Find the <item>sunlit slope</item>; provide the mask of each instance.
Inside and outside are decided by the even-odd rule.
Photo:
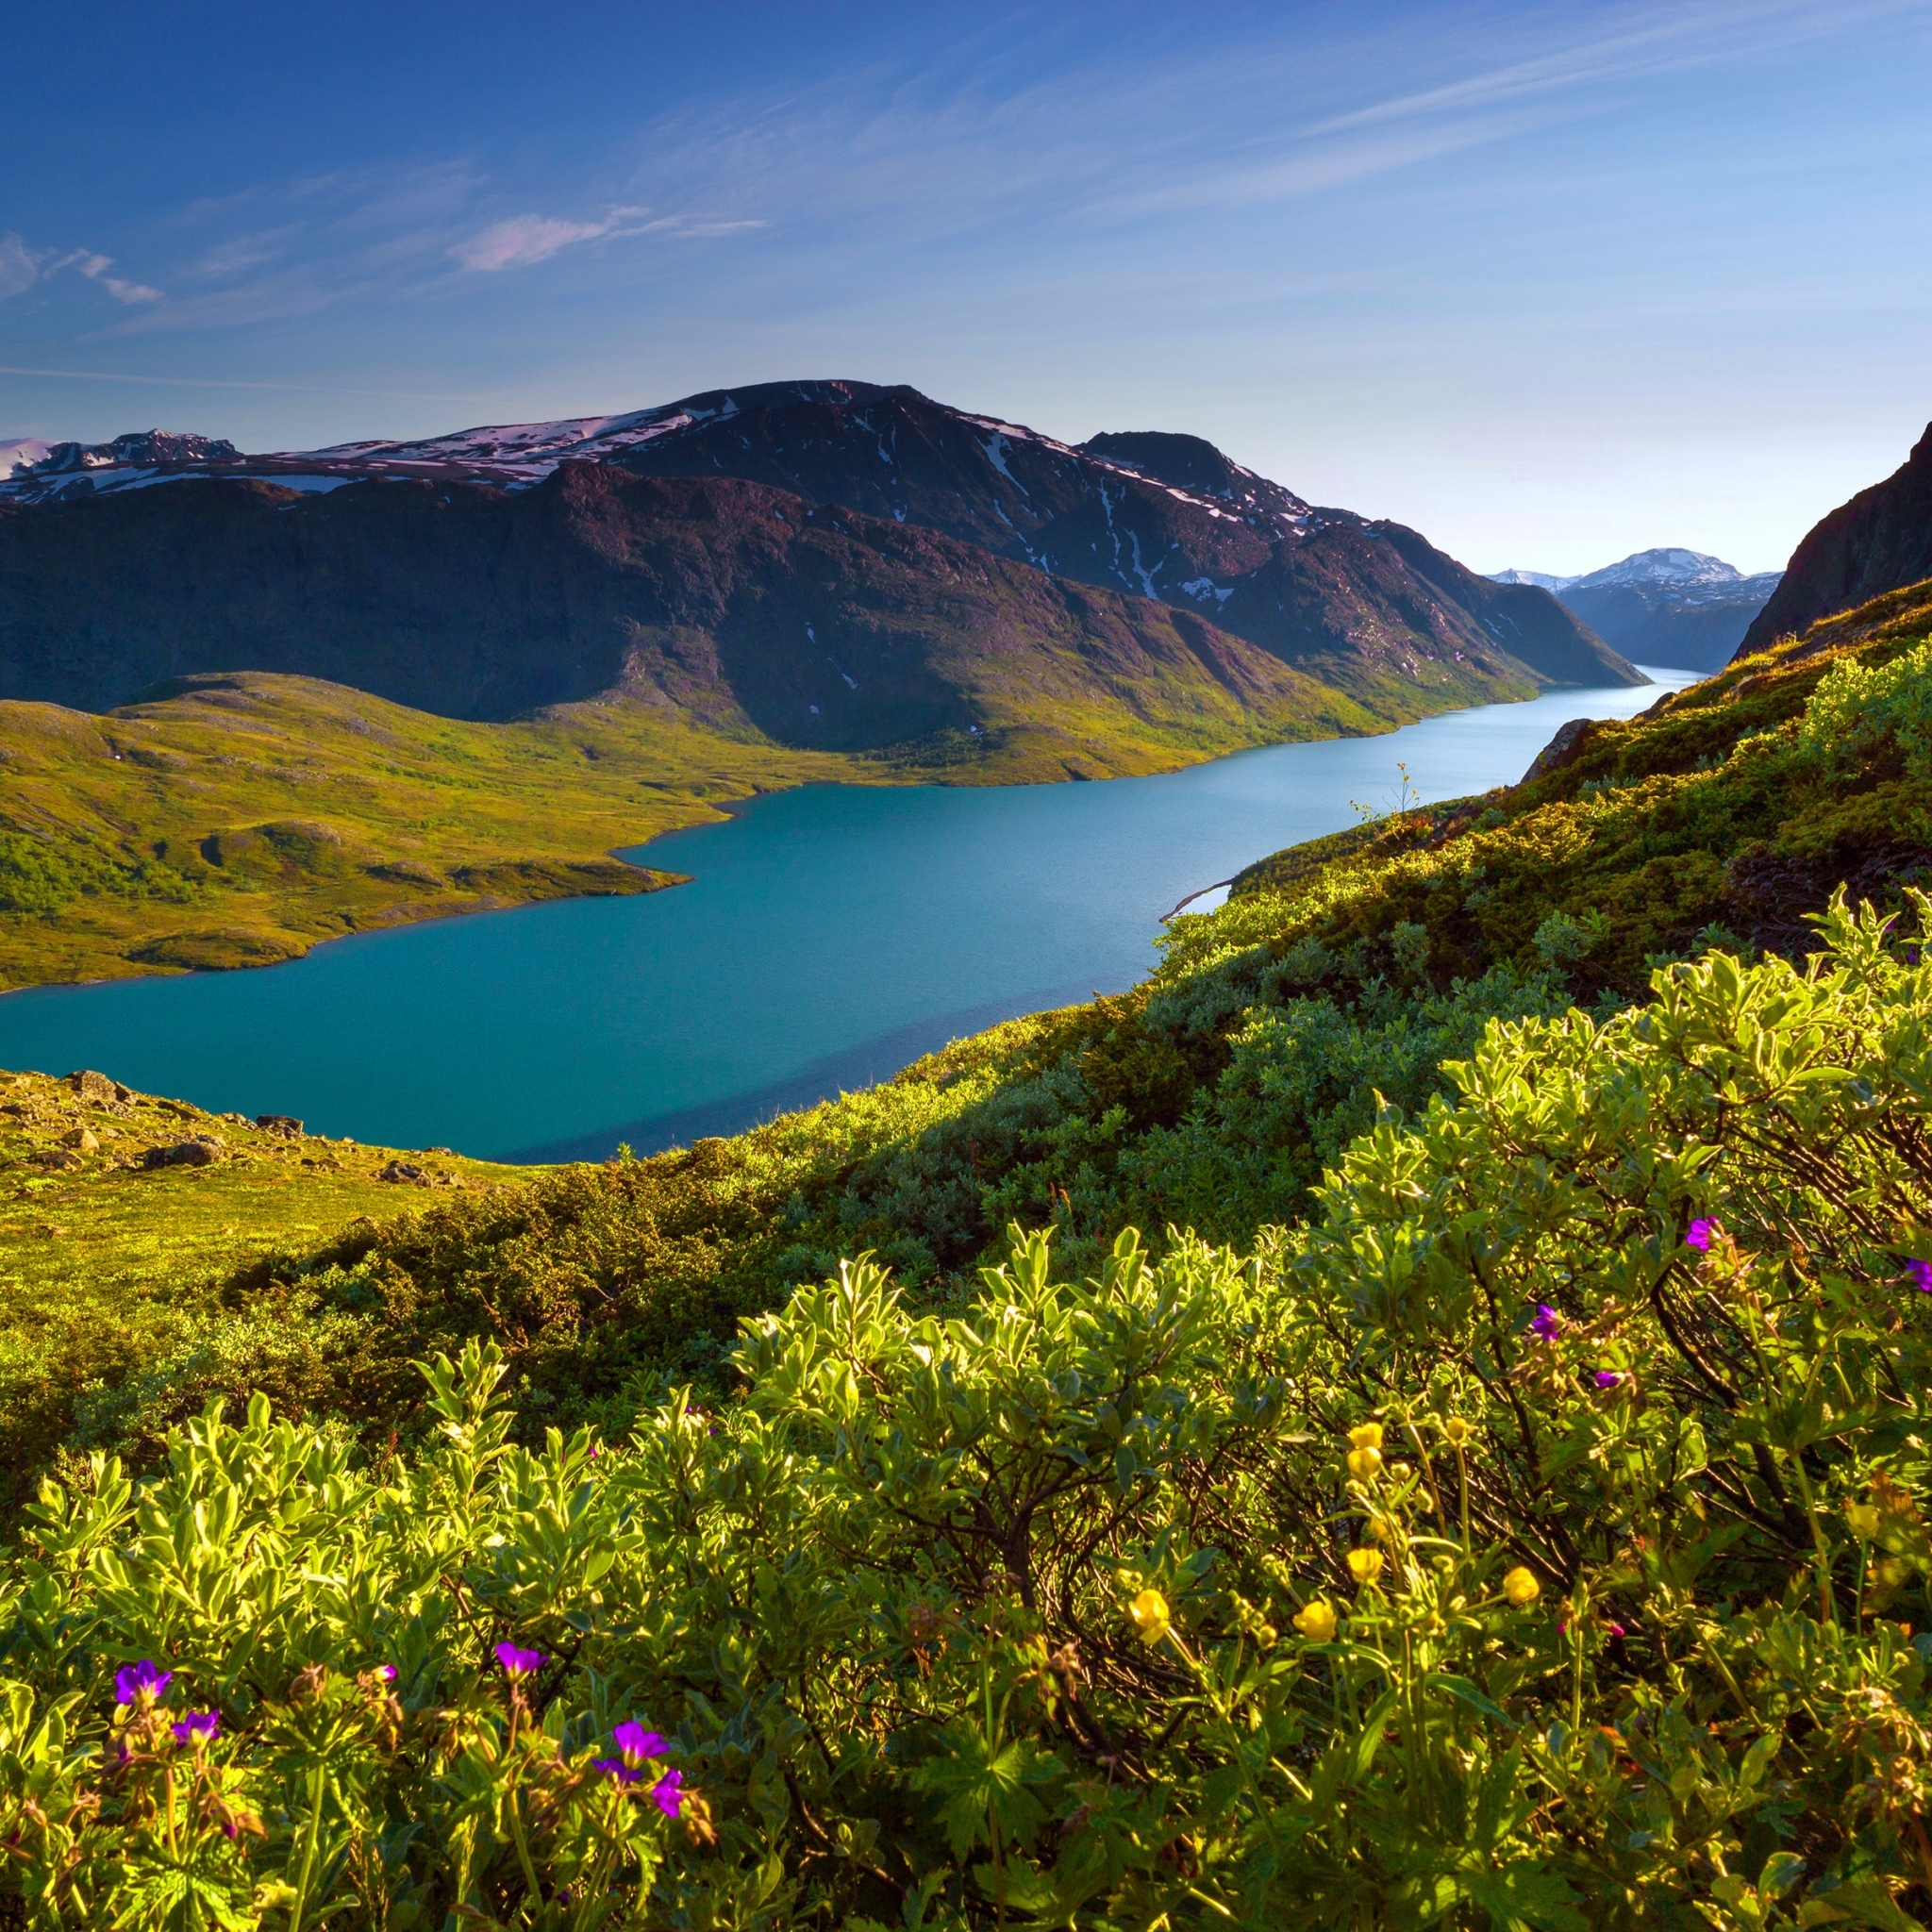
[[[232,1274],[221,1304],[241,1318],[272,1308],[288,1337],[308,1336],[299,1375],[270,1361],[196,1367],[203,1316],[182,1313],[158,1370],[124,1419],[139,1434],[198,1404],[210,1385],[271,1387],[384,1429],[413,1412],[408,1359],[486,1333],[507,1347],[535,1415],[623,1417],[664,1377],[711,1374],[741,1319],[869,1248],[919,1297],[948,1303],[1009,1224],[1053,1226],[1073,1265],[1096,1264],[1121,1224],[1191,1226],[1233,1242],[1309,1213],[1311,1187],[1387,1105],[1414,1113],[1443,1087],[1442,1063],[1468,1056],[1490,1021],[1641,998],[1652,966],[1716,945],[1802,952],[1840,874],[1882,907],[1894,907],[1928,860],[1926,758],[1910,706],[1931,682],[1917,643],[1932,627],[1931,587],[1885,601],[1572,745],[1572,761],[1486,798],[1397,817],[1266,860],[1221,913],[1177,920],[1161,968],[1132,992],[1000,1025],[911,1066],[891,1082],[741,1134],[641,1160],[561,1170],[500,1193],[438,1196],[420,1217],[341,1228],[305,1258],[253,1263]]]
[[[1801,721],[1814,691],[1837,663],[1885,664],[1932,630],[1932,582],[1896,591],[1826,621],[1623,722],[1592,723],[1549,758],[1550,767],[1513,788],[1396,817],[1323,847],[1297,847],[1254,865],[1235,882],[1228,932],[1365,949],[1364,958],[1387,957],[1400,928],[1417,928],[1434,974],[1480,973],[1497,961],[1561,963],[1580,987],[1634,991],[1643,984],[1650,956],[1683,950],[1707,926],[1757,945],[1786,951],[1807,943],[1807,915],[1820,911],[1838,884],[1885,905],[1932,874],[1932,791],[1922,764],[1889,728],[1848,741],[1832,758],[1801,739]]]
[[[876,752],[818,750],[777,743],[737,711],[708,719],[700,703],[670,701],[678,682],[665,656],[627,691],[496,725],[434,716],[319,680],[249,672],[175,680],[157,699],[96,715],[48,705],[0,702],[0,987],[186,969],[271,964],[351,931],[561,896],[646,891],[672,881],[607,856],[676,826],[714,820],[730,801],[800,782],[1031,782],[1158,771],[1255,743],[1382,728],[1356,706],[1257,652],[1260,678],[1178,636],[1191,620],[1141,604],[1139,627],[1110,625],[1104,662],[1087,633],[1040,637],[1013,650],[974,653],[958,671],[981,725]]]

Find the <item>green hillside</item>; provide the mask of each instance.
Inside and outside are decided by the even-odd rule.
[[[523,722],[478,724],[432,715],[315,679],[251,673],[177,679],[165,695],[95,715],[47,705],[0,701],[0,988],[184,970],[273,964],[349,931],[562,896],[650,891],[676,880],[609,858],[675,826],[718,821],[732,801],[803,782],[1014,783],[1151,773],[1254,744],[1389,728],[1359,707],[1269,658],[1259,684],[1231,686],[1146,605],[1145,637],[1123,636],[1112,662],[1071,640],[1036,635],[1030,646],[951,665],[983,724],[868,753],[780,744],[740,715],[714,717],[671,705],[659,690],[553,708]]]
[[[1439,1927],[1454,1932],[1911,1927],[1932,1916],[1932,584],[1832,621],[1626,723],[1571,734],[1523,786],[1378,822],[1262,862],[1222,912],[1177,921],[1159,972],[1132,993],[999,1026],[861,1092],[725,1141],[521,1179],[449,1164],[409,1179],[409,1208],[237,1261],[214,1204],[332,1186],[404,1192],[364,1156],[258,1127],[198,1169],[204,1246],[105,1293],[137,1237],[124,1204],[157,1174],[77,1145],[89,1119],[136,1143],[166,1127],[164,1102],[25,1084],[14,1146],[94,1241],[88,1270],[42,1273],[11,1302],[4,1424],[15,1467],[56,1466],[0,1565],[0,1833],[29,1921],[90,1925],[824,1927]]]
[[[1614,1008],[1643,996],[1655,968],[1716,945],[1801,952],[1838,879],[1891,907],[1932,854],[1927,789],[1909,723],[1874,727],[1831,752],[1813,715],[1819,683],[1877,675],[1916,691],[1915,641],[1932,629],[1932,593],[1900,593],[1657,705],[1636,721],[1592,726],[1558,769],[1482,798],[1393,816],[1251,867],[1222,911],[1175,921],[1160,969],[1130,993],[1006,1024],[913,1065],[889,1083],[737,1136],[639,1161],[561,1170],[518,1192],[440,1199],[420,1217],[356,1225],[319,1247],[276,1228],[293,1254],[239,1270],[222,1291],[225,1307],[323,1324],[330,1338],[286,1384],[237,1344],[231,1384],[379,1423],[413,1401],[408,1357],[489,1334],[506,1350],[532,1416],[623,1418],[668,1374],[713,1374],[742,1316],[770,1307],[860,1249],[874,1251],[915,1291],[943,1299],[961,1292],[1011,1222],[1053,1228],[1069,1266],[1093,1265],[1130,1220],[1157,1245],[1170,1223],[1235,1243],[1309,1212],[1309,1190],[1387,1104],[1413,1113],[1442,1088],[1441,1062],[1469,1053],[1491,1019]],[[174,1341],[155,1357],[126,1426],[150,1434],[201,1402],[211,1383],[194,1306],[182,1304]],[[549,741],[554,766],[571,741],[555,723]]]

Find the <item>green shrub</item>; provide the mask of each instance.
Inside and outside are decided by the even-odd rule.
[[[194,897],[193,887],[176,872],[155,858],[129,858],[90,841],[71,840],[61,842],[19,832],[0,832],[0,912],[47,917],[82,897],[98,895],[184,903]]]
[[[0,1834],[38,1924],[159,1926],[983,1926],[1905,1927],[1932,1908],[1932,1705],[1924,1501],[1932,1477],[1932,978],[1873,916],[1838,909],[1807,968],[1715,956],[1661,970],[1643,1008],[1495,1021],[1413,1124],[1383,1118],[1321,1185],[1315,1223],[1240,1256],[1176,1236],[1157,1259],[1125,1232],[1090,1281],[1057,1278],[1045,1234],[1024,1236],[958,1317],[920,1311],[867,1259],[748,1324],[741,1399],[707,1412],[674,1397],[613,1447],[584,1432],[520,1448],[492,1395],[502,1357],[482,1341],[428,1369],[434,1444],[362,1464],[327,1431],[209,1414],[175,1434],[167,1471],[135,1489],[107,1457],[77,1486],[50,1484],[0,1582]],[[144,1660],[175,1673],[163,1697],[114,1679]],[[612,1729],[633,1720],[662,1735],[625,1765]],[[675,1822],[643,1794],[681,1778]]]
[[[1894,739],[1905,755],[1909,774],[1920,779],[1932,775],[1932,639],[1884,662],[1842,658],[1830,665],[1807,704],[1800,732],[1800,745],[1836,771],[1854,771],[1879,752],[1886,738]]]

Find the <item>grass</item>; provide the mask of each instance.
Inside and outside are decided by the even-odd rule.
[[[638,892],[677,883],[677,875],[625,864],[608,856],[676,827],[719,820],[728,806],[761,791],[808,783],[1010,783],[1162,771],[1254,743],[1386,727],[1332,692],[1305,708],[1247,709],[1216,690],[1219,704],[1127,690],[1102,695],[1072,677],[1041,724],[1025,691],[985,692],[988,727],[872,754],[807,751],[695,724],[642,700],[580,703],[504,725],[446,720],[317,680],[258,673],[188,679],[175,694],[95,716],[47,705],[0,702],[0,989],[192,970],[276,964],[326,939],[376,926],[580,894]]]
[[[496,1166],[447,1153],[397,1150],[261,1127],[237,1114],[211,1116],[191,1105],[99,1084],[85,1093],[72,1080],[24,1072],[0,1075],[0,1400],[43,1452],[71,1425],[75,1392],[137,1372],[188,1332],[223,1319],[222,1279],[268,1250],[306,1252],[359,1219],[393,1224],[437,1201],[511,1188],[538,1177],[538,1170]],[[142,1166],[146,1152],[194,1139],[219,1141],[221,1157],[208,1165]]]

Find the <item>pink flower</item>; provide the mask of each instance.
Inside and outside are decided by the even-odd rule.
[[[218,1711],[190,1711],[184,1719],[172,1726],[172,1734],[178,1742],[206,1742],[213,1740],[219,1735],[220,1722]]]
[[[1561,1318],[1550,1305],[1539,1303],[1535,1314],[1528,1325],[1529,1331],[1544,1341],[1554,1340],[1557,1333],[1561,1323]]]
[[[1605,1391],[1612,1390],[1621,1386],[1627,1378],[1624,1373],[1606,1370],[1599,1370],[1593,1374],[1592,1379],[1597,1389]]]
[[[530,1650],[523,1650],[507,1641],[494,1646],[494,1654],[501,1666],[513,1681],[537,1672],[545,1661],[544,1654]]]
[[[1701,1252],[1708,1251],[1718,1230],[1716,1221],[1705,1218],[1698,1218],[1691,1221],[1684,1238],[1684,1243]]]
[[[1913,1259],[1907,1262],[1906,1272],[1918,1291],[1924,1293],[1932,1293],[1932,1263],[1923,1259]]]
[[[681,1807],[681,1773],[675,1769],[665,1773],[648,1794],[665,1816],[675,1819],[679,1816]]]
[[[376,1674],[386,1681],[392,1684],[397,1680],[397,1668],[391,1664],[384,1664],[377,1667]]]

